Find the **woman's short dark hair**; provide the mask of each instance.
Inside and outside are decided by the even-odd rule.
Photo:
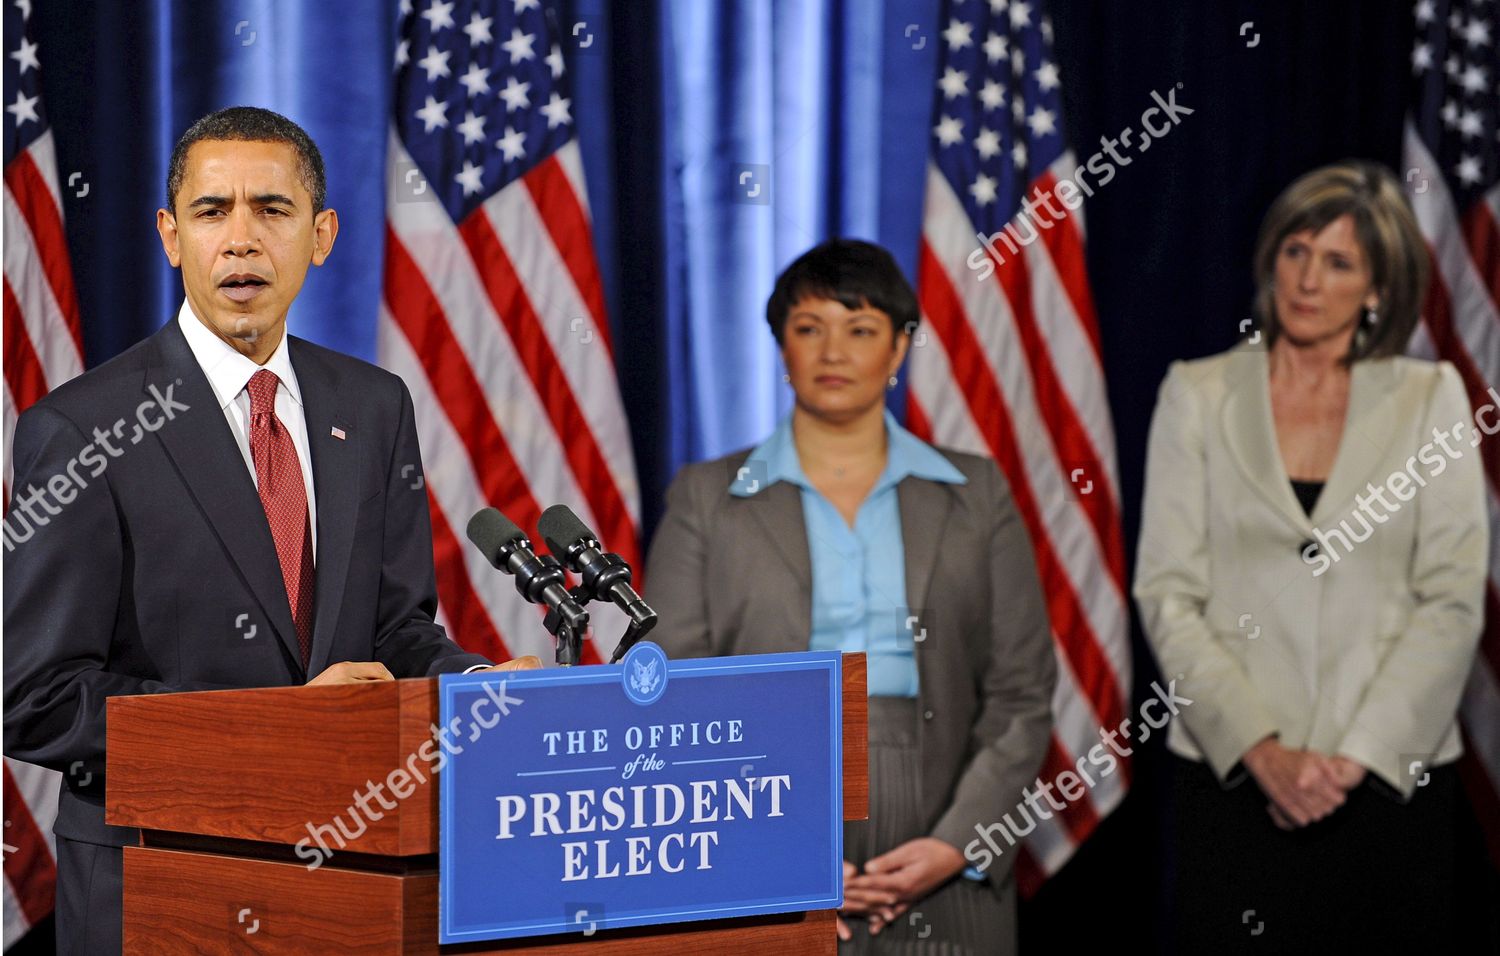
[[[919,312],[914,292],[889,252],[876,244],[854,239],[833,239],[815,246],[792,263],[778,278],[766,309],[766,317],[778,344],[783,343],[785,327],[791,310],[799,302],[813,297],[837,301],[850,310],[870,308],[885,312],[891,319],[895,335],[910,334],[918,324]]]
[[[1429,268],[1426,242],[1395,176],[1383,167],[1370,161],[1349,160],[1305,173],[1282,192],[1272,204],[1262,224],[1255,248],[1254,267],[1257,290],[1253,308],[1270,344],[1282,331],[1275,312],[1272,282],[1281,245],[1287,236],[1308,230],[1316,233],[1345,214],[1352,217],[1356,239],[1369,265],[1379,302],[1373,325],[1363,324],[1344,360],[1349,363],[1403,353],[1420,316],[1420,310],[1426,292]]]
[[[326,179],[323,159],[314,141],[299,125],[278,113],[258,107],[236,106],[218,110],[199,119],[188,128],[175,145],[170,159],[166,184],[166,208],[175,214],[175,201],[185,176],[186,158],[190,147],[199,141],[236,141],[284,143],[292,147],[298,155],[298,174],[303,186],[311,196],[314,214],[322,211],[326,200]]]

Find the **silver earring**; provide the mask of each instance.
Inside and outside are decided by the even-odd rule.
[[[898,378],[893,375],[888,380],[888,390],[893,390],[897,387],[898,383]]]
[[[1378,314],[1376,308],[1366,307],[1364,314],[1364,319],[1366,324],[1372,327],[1376,325],[1378,320]]]
[[[784,373],[782,377],[784,383],[790,384],[791,379],[789,373]]]

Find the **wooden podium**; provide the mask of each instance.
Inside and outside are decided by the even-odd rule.
[[[617,954],[724,952],[829,955],[837,950],[833,910],[658,925],[439,947],[438,938],[438,790],[430,775],[391,811],[372,801],[361,832],[349,812],[352,796],[402,766],[430,739],[439,714],[436,678],[352,685],[270,688],[109,698],[107,705],[107,823],[142,828],[141,844],[124,849],[124,948],[126,953],[196,953],[205,952],[425,954],[499,952]],[[844,819],[866,819],[868,810],[866,662],[863,654],[842,658]],[[309,836],[308,827],[341,818],[349,820],[346,846],[314,870],[294,847]]]

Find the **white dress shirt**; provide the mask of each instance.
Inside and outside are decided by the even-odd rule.
[[[288,338],[285,333],[265,365],[258,365],[228,345],[201,322],[186,300],[179,311],[178,321],[193,355],[206,376],[218,400],[253,482],[258,483],[249,441],[250,398],[247,388],[250,377],[263,368],[271,370],[279,379],[275,401],[275,414],[289,434],[297,453],[306,491],[315,565],[317,542],[316,499],[303,401],[288,350]]]

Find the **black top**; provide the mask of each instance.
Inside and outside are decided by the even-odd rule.
[[[1294,479],[1290,479],[1290,483],[1297,498],[1306,513],[1310,516],[1318,498],[1326,482],[1320,481],[1306,481]]]

